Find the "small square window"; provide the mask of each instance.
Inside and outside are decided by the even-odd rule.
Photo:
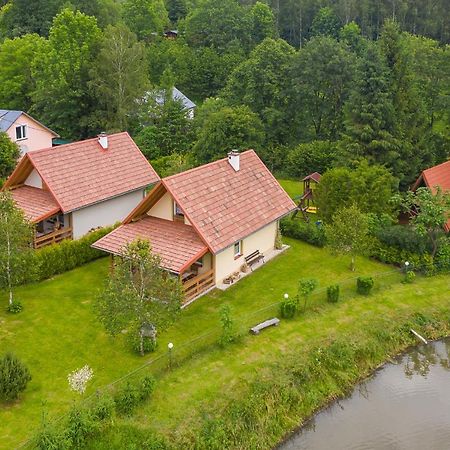
[[[174,215],[175,217],[184,218],[184,214],[180,207],[179,206],[175,201],[174,203]]]
[[[236,258],[242,255],[242,241],[239,241],[234,244],[234,257]]]
[[[19,140],[26,139],[27,135],[27,132],[26,125],[18,125],[20,126],[16,126],[16,139]]]

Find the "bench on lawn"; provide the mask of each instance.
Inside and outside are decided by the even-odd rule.
[[[281,321],[277,318],[274,318],[267,320],[251,328],[250,331],[253,334],[259,334],[260,331],[271,326],[278,326],[280,322]]]
[[[253,270],[252,265],[262,259],[264,263],[264,255],[258,250],[256,250],[249,255],[245,257],[245,261],[248,266],[250,266],[251,270]]]

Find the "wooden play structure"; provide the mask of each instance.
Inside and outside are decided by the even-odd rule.
[[[302,214],[304,219],[309,223],[309,218],[308,214],[317,214],[317,208],[314,202],[314,193],[315,187],[320,183],[321,173],[315,172],[303,178],[303,195],[293,200],[299,201],[297,208],[294,212],[292,217],[295,218],[300,211]]]

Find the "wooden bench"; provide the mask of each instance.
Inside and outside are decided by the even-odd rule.
[[[274,318],[267,320],[251,328],[250,331],[253,334],[259,334],[260,331],[271,326],[278,326],[280,322],[281,321],[277,318]]]
[[[262,259],[264,263],[264,255],[258,250],[256,250],[249,255],[245,257],[245,261],[248,266],[250,266],[251,270],[253,270],[252,265]]]

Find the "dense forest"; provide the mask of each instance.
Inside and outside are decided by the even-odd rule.
[[[450,150],[449,103],[450,85],[450,21],[448,0],[213,0],[13,0],[0,0],[0,108],[25,110],[66,139],[75,140],[96,135],[100,131],[129,131],[162,176],[224,156],[231,149],[255,148],[274,173],[298,178],[314,171],[322,172],[334,166],[356,167],[362,160],[386,166],[405,189],[423,169],[448,159]],[[181,104],[169,95],[174,85],[197,104],[195,119],[191,120]],[[163,95],[164,103],[154,101]],[[169,36],[163,32],[177,30]]]

